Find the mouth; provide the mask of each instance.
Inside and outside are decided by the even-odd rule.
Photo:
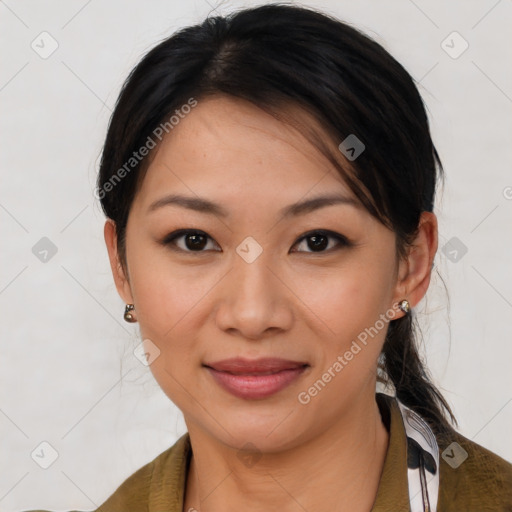
[[[202,365],[211,368],[215,370],[230,373],[237,375],[256,375],[271,374],[286,370],[290,370],[308,366],[308,363],[271,357],[253,360],[241,358],[232,358],[210,363],[205,363]]]
[[[239,398],[246,399],[261,399],[266,398],[280,391],[288,386],[304,373],[310,365],[306,363],[275,358],[264,358],[256,360],[249,360],[241,358],[237,358],[203,364],[215,381],[224,390]]]

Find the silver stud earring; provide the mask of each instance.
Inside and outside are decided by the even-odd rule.
[[[399,309],[405,313],[406,314],[408,314],[409,313],[411,309],[409,301],[405,299],[402,299],[398,304]]]
[[[132,313],[135,309],[133,304],[127,304],[125,308],[124,316],[124,320],[130,323],[133,323],[137,321]]]

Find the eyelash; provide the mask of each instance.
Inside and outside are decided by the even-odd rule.
[[[333,251],[352,246],[354,244],[344,236],[332,231],[319,229],[317,230],[310,231],[303,235],[295,242],[294,246],[307,239],[316,235],[324,236],[338,241],[338,245],[333,248],[321,251],[292,251],[295,252],[303,252],[311,254],[320,254],[329,253]],[[171,250],[184,253],[197,254],[208,252],[204,250],[196,251],[182,249],[176,246],[175,240],[190,234],[201,235],[213,240],[208,234],[200,230],[181,229],[171,233],[164,238],[161,243],[165,246],[168,246]]]

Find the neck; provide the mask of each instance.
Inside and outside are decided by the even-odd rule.
[[[285,512],[329,510],[339,512],[370,512],[375,499],[387,450],[389,437],[388,432],[382,421],[378,407],[373,395],[371,403],[361,404],[341,421],[312,439],[284,452],[265,454],[251,468],[243,465],[237,455],[237,450],[229,448],[193,424],[188,424],[193,454],[190,463],[184,501],[184,511],[214,512],[218,511],[227,512],[235,511],[260,512],[274,510]]]

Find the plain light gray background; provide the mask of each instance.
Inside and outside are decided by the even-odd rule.
[[[201,21],[214,7],[220,14],[256,3],[236,1],[214,4],[212,0],[141,2],[84,0],[37,2],[0,1],[1,45],[4,50],[0,79],[2,168],[0,199],[1,242],[0,305],[2,340],[0,367],[0,509],[7,512],[39,508],[51,510],[95,509],[126,477],[174,443],[186,430],[180,414],[158,387],[148,369],[133,356],[132,349],[139,343],[137,328],[122,321],[123,306],[114,287],[103,239],[103,216],[93,193],[97,163],[110,114],[124,78],[145,52],[180,27]],[[425,354],[435,380],[455,410],[462,434],[512,461],[510,433],[512,414],[512,325],[512,268],[510,264],[512,212],[511,134],[512,90],[511,0],[468,1],[414,0],[377,1],[319,0],[301,4],[321,9],[353,24],[381,43],[416,79],[429,110],[433,136],[448,176],[439,201],[440,247],[435,264],[448,288],[449,302],[440,277],[435,277],[427,298],[417,310],[424,332]],[[30,456],[45,440],[58,452],[58,459],[44,470]],[[32,251],[43,236],[51,240],[58,252],[43,263]],[[44,59],[41,52],[50,50],[54,39],[59,47]]]

